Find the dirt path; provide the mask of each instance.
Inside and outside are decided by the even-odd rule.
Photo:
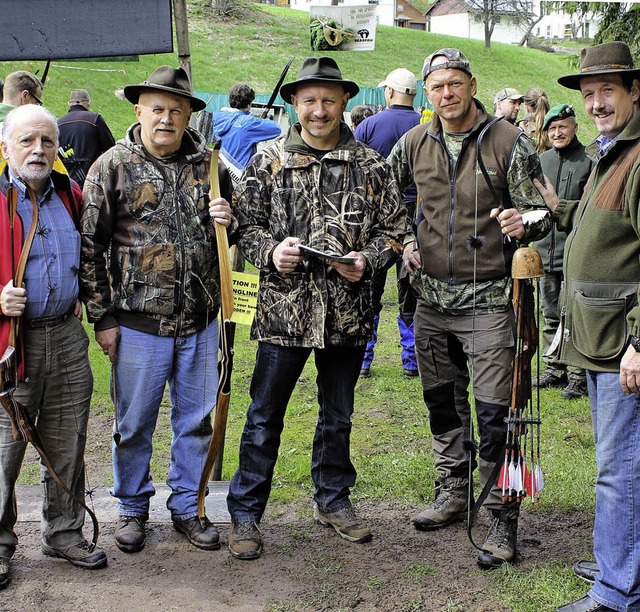
[[[114,522],[103,523],[100,543],[108,552],[109,566],[102,571],[77,570],[65,561],[46,558],[40,553],[39,523],[23,522],[16,527],[21,542],[12,564],[13,582],[7,590],[0,592],[0,611],[95,612],[122,610],[134,612],[161,611],[205,611],[310,610],[453,611],[500,612],[507,609],[486,595],[495,577],[476,568],[475,556],[461,523],[438,533],[420,533],[413,529],[410,520],[418,508],[407,505],[361,503],[358,508],[374,529],[374,541],[367,545],[354,545],[343,541],[332,531],[313,523],[309,506],[272,507],[262,523],[266,553],[257,561],[243,562],[233,559],[225,548],[228,526],[221,526],[223,549],[209,553],[193,548],[165,522],[151,522],[145,550],[131,556],[118,551],[113,541]],[[525,511],[520,526],[518,568],[528,569],[536,561],[546,563],[556,560],[571,564],[592,535],[589,515],[546,515]],[[485,531],[479,525],[479,538]]]

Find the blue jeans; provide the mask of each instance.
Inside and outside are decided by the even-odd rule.
[[[251,400],[240,446],[239,467],[231,482],[227,501],[230,514],[235,521],[260,521],[270,495],[273,472],[277,458],[287,405],[312,349],[272,345],[260,342],[258,346],[256,361],[250,389]],[[355,386],[358,379],[365,347],[340,347],[314,349],[317,378],[319,413],[313,444],[311,474],[315,486],[314,499],[321,510],[335,512],[350,505],[349,494],[356,481],[356,471],[350,459],[351,416],[353,412]]]
[[[594,531],[594,551],[600,572],[589,595],[598,602],[618,611],[640,610],[640,398],[634,394],[625,395],[621,389],[618,373],[604,373],[587,371],[587,379],[592,415],[598,472],[596,484],[596,507]]]
[[[171,492],[166,504],[173,520],[183,520],[197,515],[197,490],[212,431],[210,414],[215,405],[218,382],[217,356],[219,340],[217,320],[201,331],[185,337],[161,337],[121,326],[116,365],[116,384],[119,442],[113,444],[114,483],[112,494],[120,500],[119,511],[121,515],[148,517],[150,498],[155,492],[150,471],[152,440],[165,387],[168,381],[172,406],[171,413],[172,436],[170,466],[167,479]]]

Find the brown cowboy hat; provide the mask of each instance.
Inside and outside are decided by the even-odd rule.
[[[280,95],[285,102],[291,103],[291,97],[299,86],[313,82],[334,83],[340,84],[352,99],[360,91],[358,86],[355,82],[343,79],[339,67],[333,58],[327,57],[310,57],[305,59],[301,68],[298,73],[295,81],[283,85],[280,90]]]
[[[580,90],[580,81],[582,77],[605,74],[631,74],[636,78],[640,78],[640,68],[634,68],[634,62],[629,48],[626,43],[614,41],[582,49],[580,59],[580,73],[567,75],[557,79],[558,83],[568,88],[576,90]]]
[[[181,67],[175,68],[167,65],[163,65],[154,70],[147,80],[142,83],[135,85],[129,85],[124,88],[124,95],[132,104],[137,104],[141,93],[148,91],[158,91],[189,99],[190,101],[192,110],[197,111],[203,110],[206,106],[206,102],[194,96],[188,76],[185,70]]]

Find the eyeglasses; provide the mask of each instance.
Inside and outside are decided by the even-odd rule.
[[[31,92],[29,92],[29,94],[35,101],[38,106],[43,106],[43,103],[41,99]]]

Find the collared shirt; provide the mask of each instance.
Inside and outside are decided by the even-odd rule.
[[[80,234],[75,227],[72,219],[51,182],[38,202],[39,210],[38,225],[26,266],[24,277],[25,287],[27,291],[26,320],[38,319],[62,315],[68,312],[74,305],[78,296],[78,275],[80,252]],[[12,179],[18,190],[18,211],[23,223],[23,241],[26,237],[32,220],[32,204],[25,185],[22,181],[12,175]]]
[[[596,145],[597,143],[598,149],[598,160],[606,154],[616,141],[616,138],[610,139],[602,133],[595,140]]]

